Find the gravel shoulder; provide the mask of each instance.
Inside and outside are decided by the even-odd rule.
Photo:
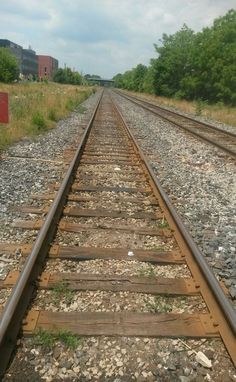
[[[2,155],[0,162],[0,242],[32,242],[35,237],[36,232],[18,230],[13,227],[13,222],[23,216],[18,212],[14,211],[14,207],[27,203],[30,195],[43,193],[47,191],[50,184],[59,182],[63,175],[67,167],[63,153],[65,150],[70,148],[75,140],[79,140],[83,132],[83,127],[90,117],[92,111],[98,98],[98,92],[84,102],[83,105],[86,110],[83,114],[75,112],[65,119],[58,122],[57,127],[42,135],[32,138],[26,138],[8,148]],[[6,274],[15,267],[21,258],[17,250],[14,258],[5,254],[0,252],[0,278],[5,278]]]
[[[185,133],[121,97],[116,95],[116,99],[126,120],[134,133],[141,147],[145,152],[156,174],[165,190],[171,198],[192,236],[213,269],[217,277],[223,280],[228,288],[235,305],[236,293],[236,220],[235,216],[236,194],[235,161],[219,150]]]

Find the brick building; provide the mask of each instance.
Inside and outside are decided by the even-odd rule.
[[[53,78],[54,73],[57,71],[58,67],[58,60],[50,56],[44,55],[38,55],[38,76],[40,80],[45,79],[52,80]]]

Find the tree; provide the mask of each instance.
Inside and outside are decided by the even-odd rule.
[[[150,65],[147,69],[147,70],[143,79],[142,86],[142,88],[143,92],[153,94],[155,93],[154,80],[154,74],[155,76],[154,67],[154,59],[151,59]]]
[[[82,77],[80,73],[78,72],[74,72],[69,68],[63,68],[65,69],[59,68],[54,75],[53,79],[55,82],[67,84],[71,84],[80,85],[82,82]]]
[[[124,86],[123,81],[123,75],[120,73],[119,73],[113,77],[115,87],[120,88],[122,88]]]
[[[163,34],[160,46],[154,44],[158,57],[153,63],[154,71],[155,73],[154,78],[155,94],[166,96],[168,97],[173,96],[179,93],[180,96],[181,87],[180,84],[183,78],[191,73],[191,67],[190,63],[194,40],[194,32],[185,25],[181,29],[181,30],[172,35]]]
[[[147,72],[147,68],[146,66],[142,64],[139,64],[133,69],[132,74],[132,85],[131,83],[132,90],[142,92],[143,90],[143,83],[145,76]]]
[[[154,44],[157,55],[157,57],[152,59],[148,68],[141,64],[131,70],[127,70],[124,74],[120,74],[114,77],[118,86],[130,90],[143,91],[169,97],[183,98],[192,100],[201,99],[211,102],[223,102],[232,106],[236,105],[236,22],[236,10],[230,10],[223,16],[215,19],[212,27],[204,28],[201,32],[195,33],[185,25],[178,31],[172,35],[163,34],[162,38],[159,45]]]
[[[4,83],[12,82],[18,79],[19,73],[18,65],[16,60],[14,56],[11,54],[7,48],[0,48],[0,82],[6,82]]]

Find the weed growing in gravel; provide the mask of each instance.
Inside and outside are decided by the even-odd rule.
[[[143,277],[155,277],[155,273],[153,268],[151,266],[148,268],[144,269],[140,269],[139,271],[139,275]]]
[[[68,283],[64,281],[60,281],[54,285],[52,290],[53,298],[53,302],[56,304],[63,299],[64,299],[67,304],[70,304],[72,301],[74,297],[74,291],[73,291],[68,287]]]
[[[169,224],[165,218],[164,216],[160,223],[158,223],[158,227],[161,228],[170,228]]]
[[[41,346],[45,349],[52,349],[57,341],[58,341],[64,344],[67,348],[74,349],[78,346],[81,340],[80,337],[68,331],[49,331],[41,329],[34,334],[33,340],[33,344]]]
[[[148,310],[153,313],[162,313],[171,312],[172,310],[172,309],[171,305],[167,303],[163,297],[164,296],[155,296],[152,300],[150,299],[145,299],[145,303]]]

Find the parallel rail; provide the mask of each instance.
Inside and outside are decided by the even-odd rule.
[[[156,177],[115,103],[105,91],[97,105],[63,181],[49,210],[44,208],[24,207],[21,212],[40,214],[47,212],[45,220],[19,222],[15,225],[21,228],[39,230],[36,241],[32,246],[22,243],[21,248],[23,254],[28,256],[21,273],[9,274],[5,281],[0,284],[1,288],[14,288],[1,316],[0,327],[0,372],[3,374],[9,362],[18,334],[23,327],[24,334],[31,334],[40,328],[47,329],[65,329],[81,335],[119,335],[183,337],[221,337],[233,361],[236,366],[236,314],[199,250],[188,233]],[[110,313],[93,312],[69,313],[28,310],[30,305],[33,293],[37,287],[49,289],[59,281],[65,280],[73,290],[106,290],[119,291],[123,290],[155,294],[184,295],[188,296],[197,295],[202,296],[209,313],[200,314],[184,314],[163,313],[157,314],[126,312]],[[41,273],[46,259],[51,260],[57,258],[78,261],[86,259],[115,259],[145,261],[155,264],[186,264],[193,276],[188,279],[149,278],[145,280],[140,277],[75,274],[49,274]],[[96,231],[101,229],[105,232],[126,232],[132,234],[155,236],[166,238],[173,237],[176,243],[173,250],[167,251],[132,249],[135,257],[127,258],[127,248],[106,248],[59,246],[54,240],[58,228],[63,231],[71,232]],[[79,203],[94,200],[99,207],[105,192],[117,195],[111,208],[84,209],[70,206],[70,202]],[[101,218],[108,217],[112,219],[112,224],[78,224],[75,219],[80,218]],[[141,205],[149,204],[153,208],[153,212],[126,212],[130,203]],[[148,222],[147,226],[117,224],[115,219],[130,219],[142,219]],[[2,243],[0,247],[11,253],[17,245]],[[126,182],[135,181],[136,187],[120,186],[123,178]],[[51,199],[53,195],[41,195],[34,198],[45,200]],[[118,184],[114,184],[113,176],[118,166]],[[162,228],[163,215],[168,223],[167,228]],[[122,211],[116,207],[116,201],[124,206]],[[103,166],[112,166],[110,175]],[[150,227],[151,222],[156,222],[160,225]],[[25,322],[22,326],[22,321],[25,316]],[[87,192],[85,196],[79,193]],[[87,196],[88,193],[96,196]]]
[[[165,120],[203,140],[223,150],[228,154],[236,158],[236,134],[221,129],[212,125],[203,122],[197,121],[187,116],[185,116],[177,112],[171,111],[132,95],[132,96],[120,91],[116,91],[116,93],[137,105],[149,111]]]

